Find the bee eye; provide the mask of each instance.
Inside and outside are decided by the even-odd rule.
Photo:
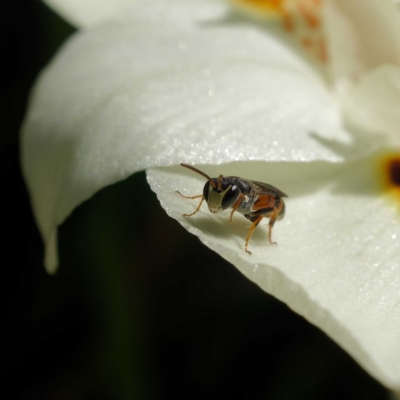
[[[239,189],[236,185],[232,185],[223,196],[221,205],[224,210],[232,206],[237,200],[240,194],[240,190]]]
[[[208,203],[208,199],[209,191],[210,184],[211,183],[207,182],[204,187],[203,190],[203,195],[206,202]]]

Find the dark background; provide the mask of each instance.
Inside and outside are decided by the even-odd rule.
[[[146,182],[144,173],[139,173],[125,181],[103,190],[76,210],[60,229],[59,242],[61,265],[56,276],[48,276],[43,269],[43,245],[34,222],[19,164],[19,130],[26,107],[29,90],[36,76],[74,29],[39,2],[14,0],[0,3],[1,86],[0,103],[2,129],[0,137],[1,226],[2,230],[0,295],[3,309],[0,330],[0,373],[2,398],[51,400],[92,399],[309,399],[387,399],[388,393],[324,334],[243,277],[236,269],[208,249],[165,214]]]

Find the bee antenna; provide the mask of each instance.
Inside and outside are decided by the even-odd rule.
[[[223,175],[219,175],[218,180],[218,190],[222,190],[222,186],[220,185],[222,185],[222,181]]]
[[[197,173],[201,175],[207,179],[209,181],[213,188],[216,188],[216,184],[214,183],[210,177],[203,172],[190,165],[182,163],[180,165]]]

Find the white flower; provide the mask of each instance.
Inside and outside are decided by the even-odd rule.
[[[228,4],[214,0],[148,0],[129,7],[128,0],[120,0],[111,11],[107,3],[63,1],[52,0],[68,17],[85,28],[68,42],[41,76],[36,86],[23,130],[23,166],[38,223],[47,246],[46,268],[53,272],[57,264],[56,237],[57,228],[75,207],[105,186],[121,180],[139,170],[148,169],[148,180],[167,212],[206,244],[235,265],[243,274],[323,330],[346,350],[374,377],[391,389],[400,391],[400,221],[396,202],[400,180],[399,164],[400,126],[400,18],[390,0],[354,0],[326,1],[319,38],[328,49],[328,62],[317,64],[315,51],[308,58],[293,49],[293,42],[301,43],[302,37],[289,35],[275,23],[270,31],[262,24],[232,15]],[[286,217],[275,225],[273,234],[279,246],[269,246],[265,230],[257,227],[249,246],[252,256],[245,253],[243,247],[249,222],[237,214],[229,224],[229,212],[212,216],[204,205],[201,212],[190,218],[181,217],[183,212],[194,211],[197,204],[174,194],[175,188],[188,195],[200,194],[205,180],[177,165],[182,162],[199,166],[210,176],[235,175],[274,184],[289,195]]]

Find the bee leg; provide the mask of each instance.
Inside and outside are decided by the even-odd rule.
[[[232,207],[233,209],[231,213],[230,212],[230,217],[229,221],[232,222],[232,218],[234,213],[238,208],[242,200],[243,196],[242,192],[239,196],[238,200],[236,201]]]
[[[204,198],[202,194],[201,196],[201,200],[198,206],[194,212],[190,214],[182,214],[182,216],[189,217],[195,214],[199,211],[203,201],[204,201]],[[196,197],[192,197],[195,198],[200,196],[194,196]]]
[[[182,216],[188,217],[193,215],[197,213],[199,210],[203,201],[204,201],[204,197],[201,193],[201,195],[191,196],[186,196],[182,194],[178,191],[175,191],[175,193],[177,193],[182,197],[186,198],[191,199],[201,198],[201,200],[198,206],[194,212],[190,214],[182,214]]]
[[[203,195],[202,194],[194,196],[186,196],[182,194],[177,190],[174,192],[177,193],[182,197],[190,199],[193,199],[203,197]]]
[[[245,245],[245,250],[249,255],[253,254],[251,252],[247,250],[248,244],[254,230],[263,218],[264,217],[263,215],[259,215],[253,222],[252,226],[251,226],[248,234],[246,238]]]
[[[271,237],[272,233],[272,229],[276,220],[278,214],[278,210],[275,206],[269,221],[268,230],[268,238],[270,243],[273,244],[277,245],[277,243],[272,241]]]

